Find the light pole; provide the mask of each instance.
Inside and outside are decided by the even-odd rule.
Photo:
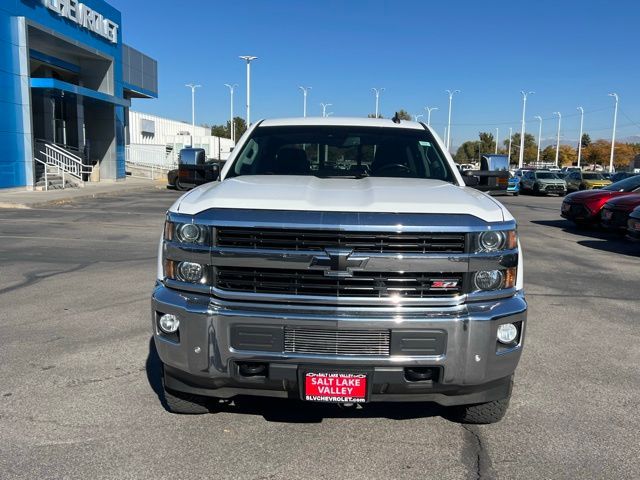
[[[525,121],[526,103],[528,95],[534,94],[536,93],[531,91],[529,92],[521,91],[523,98],[523,105],[522,116],[521,131],[520,146],[519,157],[519,161],[518,165],[521,169],[523,166],[524,155],[525,125]]]
[[[386,89],[384,88],[372,88],[371,90],[374,92],[375,96],[375,118],[379,118],[379,100],[380,94]]]
[[[234,91],[238,84],[223,84],[230,89],[230,134],[232,142],[235,146],[235,134],[234,111]]]
[[[418,115],[414,115],[414,121],[417,122],[419,121],[417,120],[425,115],[422,114],[416,114]]]
[[[579,110],[581,115],[580,124],[580,130],[578,142],[578,151],[577,166],[580,167],[581,163],[582,140],[583,130],[583,123],[584,111],[583,107],[580,106],[576,108]]]
[[[246,99],[246,119],[247,129],[251,125],[250,116],[250,94],[251,62],[259,57],[246,55],[238,57],[246,61],[246,74],[247,78],[246,83],[247,88]]]
[[[322,115],[323,117],[327,117],[328,116],[326,110],[329,106],[332,106],[332,104],[326,103],[328,104],[322,103],[320,103],[320,104],[322,108]]]
[[[307,101],[308,91],[312,89],[312,87],[306,87],[300,86],[299,88],[302,90],[303,94],[303,117],[307,117]]]
[[[512,138],[512,129],[510,126],[509,131],[509,135],[508,154],[508,163],[510,166],[511,162],[511,156]]]
[[[613,125],[612,138],[609,172],[613,172],[613,165],[614,155],[615,141],[616,129],[617,117],[619,97],[616,93],[611,93],[607,95],[614,97],[615,101],[614,118]]]
[[[432,111],[437,110],[438,110],[438,107],[430,107],[428,106],[424,108],[428,113],[428,120],[427,125],[430,126],[431,115]]]
[[[495,150],[495,154],[499,153],[498,152],[498,142],[499,132],[499,128],[496,128]]]
[[[558,116],[557,137],[556,149],[555,156],[555,166],[558,167],[559,159],[560,134],[561,124],[561,113],[559,112],[553,112],[555,113],[553,114]]]
[[[451,128],[452,101],[454,94],[459,93],[460,93],[460,90],[455,90],[453,91],[449,90],[445,90],[445,93],[448,93],[449,99],[448,125],[447,128],[447,137],[446,144],[447,150],[450,150]]]
[[[542,117],[540,116],[533,117],[539,120],[539,131],[537,148],[537,152],[536,163],[539,163],[540,159],[541,140],[542,124]]]
[[[186,84],[185,86],[189,88],[191,88],[192,94],[192,136],[195,137],[195,89],[201,87],[201,85],[197,84]],[[193,137],[192,139],[192,144],[193,142]]]

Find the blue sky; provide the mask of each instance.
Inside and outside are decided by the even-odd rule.
[[[476,138],[479,131],[500,131],[500,138],[506,138],[509,126],[519,132],[522,108],[521,89],[536,91],[527,104],[527,131],[538,135],[537,114],[543,117],[543,139],[555,138],[557,121],[552,112],[562,112],[562,137],[568,141],[578,138],[579,119],[578,106],[585,108],[585,130],[594,138],[610,138],[614,103],[608,92],[619,93],[618,138],[640,135],[640,65],[638,61],[640,2],[568,1],[564,0],[527,2],[479,1],[262,1],[154,0],[107,0],[122,12],[124,41],[159,60],[160,99],[134,101],[134,109],[182,120],[191,120],[190,92],[183,84],[192,82],[204,85],[197,92],[196,122],[223,123],[229,116],[229,95],[224,83],[237,83],[235,110],[244,117],[245,93],[245,64],[237,55],[255,55],[260,58],[252,64],[252,119],[302,115],[302,95],[298,85],[312,86],[308,101],[308,115],[321,115],[320,101],[333,104],[330,110],[337,116],[363,116],[374,111],[373,87],[384,87],[380,111],[389,118],[399,107],[418,115],[426,105],[440,107],[432,115],[432,124],[442,136],[447,118],[448,99],[444,89],[460,89],[453,102],[452,144]]]

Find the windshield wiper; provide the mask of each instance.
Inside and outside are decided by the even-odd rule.
[[[370,176],[366,173],[359,173],[361,174],[341,175],[313,175],[317,177],[317,178],[326,179],[342,178],[349,179],[360,179],[365,178]]]

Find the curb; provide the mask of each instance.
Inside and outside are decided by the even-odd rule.
[[[72,203],[78,200],[82,200],[90,198],[109,197],[133,192],[149,190],[165,190],[167,185],[154,183],[150,185],[133,186],[128,188],[108,191],[96,192],[77,193],[72,196],[40,201],[12,202],[0,201],[0,209],[26,209],[39,208],[49,206],[60,205]]]

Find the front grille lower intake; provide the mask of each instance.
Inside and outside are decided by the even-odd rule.
[[[303,270],[227,267],[217,267],[215,278],[215,288],[226,291],[268,294],[325,296],[334,297],[416,298],[457,295],[463,293],[463,276],[458,274],[402,272],[379,272],[357,271],[350,277],[337,277],[325,276],[322,270]]]
[[[457,233],[416,233],[404,232],[400,233],[380,232],[352,232],[286,229],[263,229],[219,227],[216,231],[216,245],[220,247],[306,251],[322,251],[327,248],[338,248],[351,249],[355,252],[385,253],[465,253],[465,234]]]
[[[284,344],[286,353],[292,353],[338,355],[389,356],[390,352],[390,330],[341,330],[300,327],[285,328]]]

